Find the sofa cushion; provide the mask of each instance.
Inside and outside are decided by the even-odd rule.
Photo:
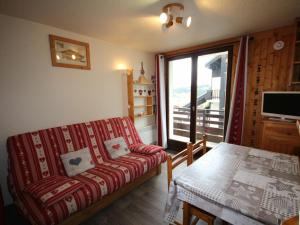
[[[62,161],[66,172],[69,177],[71,177],[83,172],[87,170],[95,167],[95,164],[91,156],[90,151],[88,148],[85,148],[80,150],[60,155]]]
[[[45,207],[48,207],[56,203],[62,199],[67,197],[82,187],[84,185],[80,181],[65,177],[61,176],[50,176],[27,186],[24,190],[24,191],[28,193],[41,204]]]
[[[104,143],[108,152],[110,155],[112,159],[114,159],[127,154],[130,152],[128,148],[126,143],[125,142],[123,137],[117,137],[119,138],[115,138],[108,140],[107,139]]]
[[[116,191],[122,187],[125,184],[131,181],[135,178],[130,170],[129,166],[126,166],[112,163],[110,162],[115,160],[111,160],[107,162],[106,161],[100,164],[98,164],[93,168],[77,175],[73,178],[80,181],[86,185],[90,191],[91,195],[93,199],[100,199],[106,195]]]
[[[128,148],[133,152],[142,154],[151,155],[159,152],[164,149],[162,148],[164,147],[153,145],[147,145],[140,143],[138,144],[132,145]]]

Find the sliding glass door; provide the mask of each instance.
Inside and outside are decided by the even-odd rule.
[[[232,55],[232,47],[227,47],[200,52],[186,56],[169,59],[167,65],[167,73],[168,95],[167,99],[168,135],[168,144],[171,149],[183,149],[187,142],[194,142],[202,138],[202,134],[206,134],[208,139],[208,145],[212,146],[224,140],[229,102],[230,79]]]

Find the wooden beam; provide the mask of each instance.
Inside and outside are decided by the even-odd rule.
[[[240,37],[233,37],[235,38],[230,38],[213,42],[202,44],[190,47],[180,49],[166,52],[164,53],[160,53],[163,55],[167,58],[170,58],[175,56],[193,53],[202,50],[204,50],[216,47],[221,47],[230,45],[234,44],[239,43],[240,39]]]

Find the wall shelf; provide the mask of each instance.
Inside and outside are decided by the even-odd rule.
[[[134,108],[140,108],[151,107],[155,105],[153,104],[149,104],[151,105],[134,105]]]
[[[127,79],[128,101],[128,114],[137,127],[141,129],[145,127],[149,127],[155,124],[155,106],[156,108],[155,99],[155,82],[150,83],[146,77],[143,75],[139,76],[144,78],[143,79],[135,80],[133,78],[133,71],[127,72]],[[143,95],[137,95],[140,91]],[[140,80],[144,81],[146,82],[140,82]]]
[[[145,114],[141,115],[135,115],[134,117],[137,119],[141,119],[147,117],[155,116],[155,114]]]

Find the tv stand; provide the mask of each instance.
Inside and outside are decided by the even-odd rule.
[[[290,122],[280,120],[276,120],[264,119],[262,122],[262,132],[260,144],[260,148],[272,151],[277,152],[288,154],[296,155],[300,156],[300,137],[296,125],[296,121]]]
[[[269,117],[268,120],[275,121],[284,122],[291,123],[295,123],[296,120],[284,118],[285,117],[278,118],[280,117]]]

